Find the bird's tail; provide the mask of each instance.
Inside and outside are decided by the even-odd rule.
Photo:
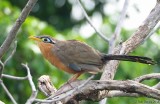
[[[125,61],[138,62],[140,63],[153,65],[157,63],[156,62],[150,58],[146,57],[139,56],[135,56],[123,55],[105,55],[102,60],[106,61],[111,60],[118,60]]]

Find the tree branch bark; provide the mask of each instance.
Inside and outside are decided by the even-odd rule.
[[[69,85],[68,86],[63,86],[58,91],[64,91],[60,93],[58,95],[57,92],[55,93],[56,95],[53,96],[53,97],[49,97],[50,99],[40,100],[40,99],[36,99],[36,101],[49,103],[57,101],[57,99],[63,102],[63,103],[67,103],[70,102],[71,98],[73,100],[73,99],[77,101],[81,101],[81,100],[92,100],[92,101],[98,101],[106,97],[117,97],[117,96],[120,97],[120,96],[130,96],[131,97],[145,96],[150,98],[154,98],[154,99],[160,100],[160,91],[154,88],[154,87],[149,87],[149,86],[140,83],[136,81],[133,81],[133,80],[126,80],[127,81],[107,80],[107,81],[100,81],[100,80],[95,81],[95,80],[91,80],[89,82],[87,82],[87,84],[85,86],[81,87],[81,89],[77,89],[79,85],[83,84],[85,82],[85,80],[81,81],[72,82],[72,83],[70,83],[73,88],[70,88]],[[105,90],[107,91],[109,90],[110,92],[108,94],[106,94],[103,97],[98,97],[99,96],[99,91],[104,91]],[[71,95],[67,95],[68,93],[72,93]],[[76,91],[73,90],[77,89]]]
[[[0,48],[0,60],[4,54],[9,48],[15,38],[20,27],[27,17],[31,10],[34,6],[36,4],[37,0],[29,0],[28,2],[22,11],[19,17],[16,21],[12,28],[11,29],[7,37],[3,43]]]

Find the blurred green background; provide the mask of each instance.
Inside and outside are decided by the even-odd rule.
[[[58,88],[72,76],[68,74],[59,70],[46,61],[42,56],[38,48],[33,41],[29,40],[28,36],[32,35],[36,35],[47,34],[52,36],[58,39],[75,39],[83,41],[102,52],[107,53],[108,49],[108,44],[99,37],[87,23],[84,17],[75,0],[39,0],[22,26],[19,31],[16,39],[18,43],[16,52],[12,59],[6,64],[5,69],[3,73],[16,76],[26,76],[26,71],[21,65],[21,63],[28,63],[32,73],[34,83],[37,85],[37,79],[42,75],[49,75],[55,86]],[[119,0],[108,1],[102,0],[83,0],[83,4],[87,12],[93,21],[100,25],[96,25],[108,37],[113,33],[121,10],[115,10],[111,13],[106,13],[103,8],[108,5],[112,4],[116,4]],[[22,9],[28,0],[0,0],[0,45],[3,42],[16,19],[19,15]],[[150,66],[137,63],[125,62],[121,62],[121,63],[115,76],[115,80],[121,80],[132,79],[141,75],[150,73],[159,72],[159,65]],[[159,39],[160,30],[151,37],[151,38],[146,41],[134,51],[130,54],[135,55],[146,56],[150,57],[159,62],[160,56],[160,37]],[[3,78],[5,84],[13,96],[19,104],[23,104],[27,100],[31,93],[31,89],[27,80],[21,81],[17,81],[9,79]],[[109,104],[134,104],[147,101],[152,101],[153,99],[146,98],[142,97],[138,98],[122,97],[115,98],[109,98],[108,100]],[[121,34],[121,38],[118,38],[119,42],[124,41],[136,30],[134,29],[128,29],[124,27]],[[12,104],[9,98],[4,91],[0,85],[0,100],[8,104]],[[14,47],[14,43],[11,47],[3,57],[2,61],[4,61],[10,54]],[[151,80],[143,82],[148,85],[153,85],[159,81],[157,80]],[[80,77],[80,79],[85,79],[91,75],[85,74]],[[38,98],[46,98],[43,94],[39,92],[38,94]],[[88,104],[94,103],[92,101],[82,102]],[[98,74],[95,79],[99,79],[101,74]],[[137,12],[138,13],[137,7],[134,7]],[[128,14],[126,18],[130,18]],[[99,102],[94,102],[96,104]]]

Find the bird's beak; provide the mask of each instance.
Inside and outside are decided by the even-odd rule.
[[[41,39],[34,36],[30,36],[29,39],[36,40],[37,41],[41,41]]]

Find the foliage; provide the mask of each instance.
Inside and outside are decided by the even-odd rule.
[[[57,6],[58,0],[52,1],[54,0],[43,1],[45,0],[40,0],[36,6],[31,14],[27,19],[23,25],[18,33],[17,42],[18,40],[17,48],[16,52],[12,59],[9,61],[5,67],[4,74],[19,76],[26,76],[26,71],[21,65],[21,63],[28,63],[29,67],[30,67],[34,82],[37,83],[37,78],[44,74],[49,75],[57,88],[67,81],[71,75],[65,73],[59,70],[46,61],[42,56],[34,43],[28,39],[28,35],[35,35],[48,34],[53,36],[59,39],[75,39],[87,42],[88,44],[102,52],[107,53],[108,44],[103,41],[96,34],[92,34],[91,36],[86,38],[78,33],[77,30],[85,23],[83,18],[78,21],[73,20],[71,16],[71,9],[75,4],[70,3],[65,0],[59,0],[64,2],[64,5]],[[21,8],[23,7],[27,0],[0,0],[0,33],[1,37],[0,40],[0,44],[2,44],[10,29],[13,24],[20,13]],[[119,80],[132,79],[141,75],[155,72],[159,72],[159,65],[151,66],[140,64],[139,63],[121,62],[119,69],[115,77],[115,79]],[[18,102],[23,104],[30,95],[31,91],[28,81],[16,81],[3,78],[4,82],[9,90],[11,92]],[[133,55],[148,56],[153,58],[158,61],[160,57],[160,51],[158,51],[160,48],[160,43],[155,42],[153,38],[149,39],[133,52],[132,53]],[[88,10],[88,12],[92,17],[95,12],[101,13],[103,17],[104,26],[110,27],[109,33],[106,29],[105,33],[110,34],[114,31],[116,23],[112,23],[108,20],[112,18],[104,15],[100,8],[104,4],[100,1],[94,1],[96,5],[92,10]],[[109,103],[112,104],[116,103],[123,104],[134,103],[132,102],[140,101],[151,100],[146,98],[130,98],[124,97],[126,98],[113,98],[109,99]],[[0,86],[1,95],[0,99],[7,104],[11,103],[9,99],[6,94]],[[123,29],[122,32],[123,35],[121,36],[124,41],[134,32]],[[3,58],[3,62],[7,58],[13,49],[14,45],[12,45],[11,49],[7,52]],[[143,82],[152,85],[157,81],[155,80],[151,82]],[[44,98],[43,94],[39,94],[38,98]],[[85,79],[87,75],[83,75],[80,79]],[[154,35],[159,36],[160,30]],[[37,11],[36,8],[40,8]],[[92,101],[87,103],[93,103]],[[97,78],[101,75],[99,74]]]

